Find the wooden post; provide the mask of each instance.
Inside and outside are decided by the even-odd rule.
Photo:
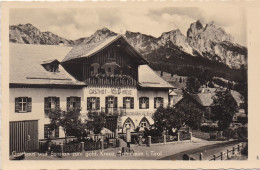
[[[150,148],[151,144],[151,136],[148,136],[148,145]]]
[[[227,159],[229,159],[229,150],[227,148]]]
[[[178,137],[178,143],[180,140],[180,132],[178,132],[177,139]]]
[[[63,143],[60,143],[61,153],[61,158],[63,154]]]
[[[115,138],[118,138],[118,129],[115,129],[114,136],[115,134]]]
[[[222,154],[220,156],[222,161],[223,159],[223,152],[219,153]]]
[[[216,160],[216,155],[214,153],[213,158],[213,160]]]
[[[190,133],[190,142],[192,142],[192,132],[188,132]]]
[[[201,161],[203,158],[203,153],[200,153],[199,158]]]
[[[139,136],[139,140],[138,138],[139,142],[138,140],[140,146],[142,143],[142,136]]]
[[[163,143],[166,144],[166,135],[163,135]]]
[[[104,148],[104,140],[102,138],[100,142],[101,144],[101,150],[105,149]]]
[[[84,152],[85,151],[84,146],[84,142],[80,142],[81,146],[81,152]]]

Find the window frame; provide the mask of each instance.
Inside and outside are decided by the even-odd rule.
[[[157,109],[162,106],[163,106],[164,102],[164,98],[162,97],[154,97],[154,108]],[[160,101],[160,105],[161,106],[157,107],[157,103],[158,99]]]
[[[44,124],[44,139],[55,139],[59,138],[59,131],[60,133],[59,128],[59,127],[56,129],[52,131],[49,130],[49,128],[50,124]],[[46,126],[48,128],[46,133]]]
[[[81,111],[81,97],[73,96],[69,96],[71,97],[67,97],[67,104],[66,102],[67,110],[67,111],[74,110],[80,109],[78,110]],[[70,106],[71,106],[71,103],[75,103],[75,108],[74,106],[72,107],[67,107]],[[71,99],[75,99],[75,101],[71,101]]]
[[[134,109],[134,97],[123,97],[123,108],[126,109]],[[129,100],[130,107],[128,107],[130,108],[126,107],[126,102],[128,98]]]
[[[93,110],[100,110],[100,97],[87,97],[87,110],[90,110],[88,111]],[[95,101],[95,109],[93,109],[91,103],[93,102],[90,100],[94,99]]]
[[[139,97],[139,109],[144,109],[149,109],[149,97]],[[145,107],[143,108],[142,105],[144,103],[145,103]]]
[[[15,97],[15,113],[25,113],[32,112],[32,99],[31,97],[27,97],[23,96],[24,97]],[[26,108],[24,110],[19,108]],[[18,101],[21,99],[23,101]],[[24,103],[25,105],[25,106],[23,105]],[[24,100],[25,98],[25,102]],[[21,103],[21,107],[20,106]]]
[[[52,96],[47,96],[49,97],[44,97],[44,107],[45,117],[47,117],[49,111],[51,110],[55,110],[60,109],[60,97]],[[53,101],[54,98],[54,103],[55,107],[53,108],[48,106],[51,106]]]

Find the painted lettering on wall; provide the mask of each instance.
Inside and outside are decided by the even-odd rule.
[[[106,94],[117,95],[121,94],[126,95],[132,95],[132,90],[129,90],[117,88],[113,88],[111,89],[89,89],[89,94]]]
[[[106,94],[106,89],[89,89],[89,94]]]

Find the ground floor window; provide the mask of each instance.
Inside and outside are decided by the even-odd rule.
[[[99,110],[100,108],[100,98],[98,97],[87,97],[87,110]]]
[[[123,97],[123,108],[128,109],[134,109],[134,97]]]
[[[81,106],[81,98],[79,97],[67,97],[67,110],[80,110]]]
[[[19,113],[30,112],[31,112],[32,106],[32,99],[28,97],[17,97],[19,98],[15,98],[15,112]]]
[[[141,120],[139,125],[141,129],[142,128],[149,127],[149,122],[146,117],[143,117],[142,120]]]
[[[154,108],[160,108],[158,107],[163,106],[163,98],[159,97],[155,97],[154,100]]]
[[[50,138],[59,138],[59,128],[56,129],[52,131],[51,129],[50,131],[50,125],[49,124],[45,124],[44,127],[44,138],[47,138],[45,139]]]
[[[131,118],[127,118],[125,122],[124,123],[123,128],[125,131],[128,127],[130,130],[130,131],[134,130],[135,127],[133,122]]]
[[[140,97],[139,100],[139,109],[148,109],[149,107],[149,98],[147,97]]]

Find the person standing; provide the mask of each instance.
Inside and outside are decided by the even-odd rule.
[[[131,134],[129,126],[127,126],[126,131],[126,137],[127,147],[130,148],[131,138]]]

